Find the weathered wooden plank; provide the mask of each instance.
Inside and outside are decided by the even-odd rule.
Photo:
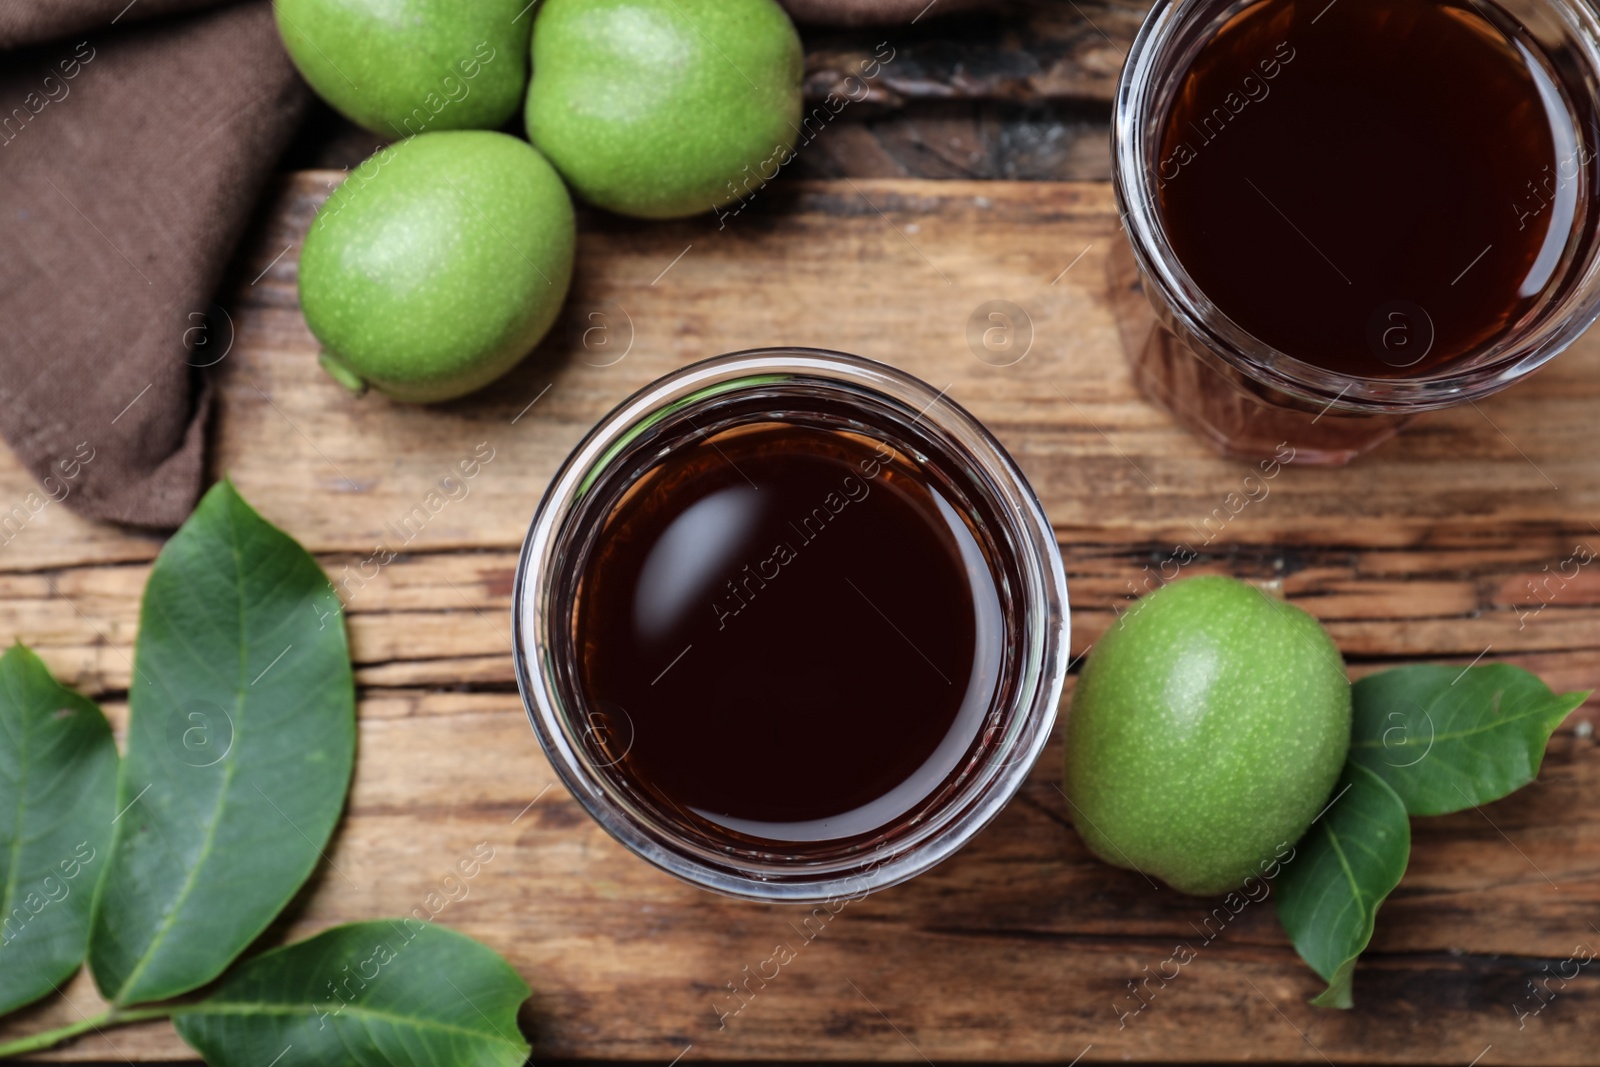
[[[1516,535],[1514,548],[1441,554],[1430,550],[1295,549],[1234,545],[1190,563],[1181,574],[1225,573],[1260,581],[1279,581],[1286,597],[1323,620],[1354,664],[1412,659],[1469,662],[1491,647],[1494,658],[1539,664],[1556,685],[1587,689],[1600,677],[1600,574],[1578,569],[1572,579],[1553,578],[1583,535],[1551,531]],[[511,585],[517,553],[506,550],[410,552],[358,582],[363,555],[325,554],[320,562],[345,592],[358,684],[369,687],[508,685],[515,681],[510,658]],[[0,595],[10,633],[41,651],[60,677],[92,694],[119,693],[128,687],[140,594],[149,566],[133,564],[0,573]],[[1064,544],[1073,610],[1073,654],[1085,652],[1137,595],[1159,584],[1171,547],[1068,543]]]
[[[935,382],[991,425],[1030,475],[1062,538],[1188,542],[1210,529],[1225,543],[1419,545],[1559,522],[1600,513],[1600,471],[1588,456],[1588,413],[1600,399],[1600,337],[1587,338],[1534,378],[1477,406],[1433,414],[1349,469],[1284,469],[1267,497],[1234,515],[1225,506],[1251,468],[1213,456],[1130,390],[1106,300],[1102,257],[1117,233],[1113,202],[1105,185],[884,181],[792,184],[765,190],[737,217],[642,225],[591,215],[584,223],[578,280],[562,324],[540,351],[492,391],[455,404],[423,410],[347,395],[315,368],[315,346],[295,308],[295,248],[332,173],[295,177],[243,261],[233,297],[235,346],[217,370],[223,400],[216,462],[260,508],[319,552],[367,553],[419,507],[440,476],[481,445],[495,452],[469,497],[427,517],[405,548],[512,548],[520,538],[541,488],[564,453],[605,409],[654,377],[686,361],[738,348],[779,342],[835,347],[887,360]],[[52,504],[30,519],[0,552],[3,565],[17,569],[148,558],[160,542],[85,523]],[[967,320],[980,303],[1008,299],[1030,315],[1036,340],[1026,359],[1002,369],[978,360],[967,343]],[[590,365],[575,340],[592,311],[621,308],[631,321],[632,347],[614,366]],[[33,486],[9,464],[0,471],[0,501],[23,499]],[[247,282],[288,249],[255,285]]]
[[[347,818],[313,887],[279,937],[299,938],[333,923],[423,909],[504,951],[536,989],[527,1023],[539,1057],[670,1059],[692,1041],[702,1057],[917,1058],[872,1004],[933,1060],[1069,1059],[1092,1042],[1094,1058],[1320,1061],[1293,1029],[1298,1026],[1324,1054],[1355,1061],[1465,1063],[1492,1042],[1499,1052],[1482,1062],[1583,1064],[1600,1033],[1600,988],[1590,979],[1575,983],[1519,1034],[1512,1005],[1544,964],[1600,939],[1589,926],[1600,906],[1600,812],[1590,800],[1600,785],[1600,754],[1592,738],[1558,736],[1539,784],[1479,813],[1418,821],[1411,869],[1383,914],[1373,951],[1358,974],[1355,1012],[1320,1012],[1301,1003],[1318,988],[1279,932],[1267,900],[1215,915],[1216,902],[1185,897],[1092,859],[1069,826],[1069,809],[1054,786],[1061,752],[1052,744],[1017,802],[959,856],[915,882],[855,903],[811,927],[824,932],[801,944],[807,911],[727,902],[677,883],[621,850],[552,779],[514,693],[369,692],[361,705],[360,759]],[[787,940],[799,956],[719,1029],[717,1016],[741,1004],[727,991]],[[1199,956],[1165,987],[1147,987],[1148,1008],[1129,1020],[1118,1016],[1138,1007],[1126,986],[1167,959],[1181,940]],[[130,1056],[177,1055],[171,1033],[151,1028],[112,1038]],[[482,875],[461,889],[444,881],[453,863],[480,841],[496,849]],[[60,1004],[30,1017],[29,1026],[66,1022],[72,1010]],[[73,1058],[114,1055],[102,1042],[90,1039],[68,1050]],[[68,994],[86,1011],[89,994],[81,980]],[[126,709],[109,707],[120,727]]]
[[[1063,5],[1049,0],[1017,0],[985,11],[921,20],[917,24],[845,29],[803,28],[807,48],[805,90],[808,103],[823,103],[828,95],[860,97],[862,64],[892,54],[891,61],[865,69],[879,71],[863,99],[880,107],[895,108],[926,100],[973,99],[1029,103],[1065,100],[1111,101],[1125,57],[1150,6],[1146,0],[1085,0],[1080,4]]]

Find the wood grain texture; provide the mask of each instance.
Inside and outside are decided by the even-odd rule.
[[[1485,810],[1416,822],[1413,861],[1356,976],[1356,1010],[1329,1013],[1304,1006],[1319,985],[1281,935],[1268,902],[1247,906],[1208,944],[1198,932],[1214,908],[1093,860],[1070,827],[1054,744],[1014,803],[962,853],[924,878],[848,906],[808,939],[802,911],[728,902],[683,886],[622,851],[566,795],[536,747],[512,681],[508,615],[514,556],[539,494],[562,456],[606,409],[659,374],[699,357],[775,342],[827,346],[883,359],[924,377],[989,423],[1033,480],[1065,550],[1073,606],[1073,649],[1084,652],[1180,541],[1203,551],[1187,571],[1281,580],[1286,594],[1327,623],[1358,674],[1393,662],[1503,659],[1536,669],[1558,688],[1589,688],[1600,678],[1600,577],[1587,568],[1560,587],[1547,580],[1579,542],[1600,546],[1600,475],[1589,430],[1600,395],[1600,337],[1586,340],[1531,380],[1474,408],[1434,414],[1348,470],[1284,469],[1265,498],[1234,514],[1218,510],[1251,468],[1211,456],[1130,390],[1107,305],[1103,254],[1119,233],[1107,186],[861,180],[794,184],[761,192],[739,216],[650,225],[585,215],[574,296],[550,340],[507,380],[468,400],[428,410],[349,396],[319,372],[294,294],[297,243],[335,173],[294,175],[248,244],[226,300],[234,336],[220,365],[215,463],[254,505],[316,552],[336,582],[356,573],[380,540],[402,552],[387,568],[345,587],[361,695],[359,760],[348,816],[314,881],[269,939],[298,939],[334,923],[440,907],[436,918],[505,952],[536,990],[523,1019],[539,1059],[692,1059],[1014,1061],[1272,1062],[1588,1064],[1600,1042],[1600,989],[1588,970],[1519,1030],[1513,1006],[1580,943],[1600,947],[1600,767],[1591,702],[1557,733],[1538,784]],[[33,644],[62,677],[103,699],[121,733],[139,593],[160,540],[87,523],[52,504],[0,539],[0,638]],[[1027,358],[1002,369],[977,359],[966,338],[971,312],[997,298],[1026,309],[1035,333]],[[183,1059],[171,1028],[152,1024],[85,1039],[55,1055],[66,1060]],[[429,511],[423,502],[444,472],[484,443],[495,452],[465,497]],[[66,995],[9,1021],[3,1035],[69,1022],[95,999],[81,976]],[[1199,954],[1135,1016],[1127,985],[1166,960],[1183,940]],[[481,841],[496,853],[462,899],[446,900],[444,876]],[[34,489],[12,458],[0,456],[0,507]],[[766,986],[747,976],[783,942],[799,952]],[[581,345],[595,311],[611,315],[614,349]]]
[[[871,27],[835,29],[808,26],[801,28],[807,49],[804,88],[810,102],[844,90],[846,79],[860,71],[860,62],[874,54],[874,45],[883,40],[895,49],[895,57],[873,87],[870,100],[892,109],[920,100],[966,99],[999,100],[1026,104],[1066,100],[1111,101],[1125,57],[1151,4],[1148,0],[1089,0],[1065,4],[1052,0],[1002,0],[944,16],[902,20]]]

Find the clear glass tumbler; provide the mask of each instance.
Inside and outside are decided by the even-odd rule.
[[[1600,241],[1596,240],[1597,156],[1595,117],[1600,113],[1600,20],[1585,0],[1503,0],[1498,6],[1529,49],[1541,53],[1572,107],[1580,139],[1571,180],[1588,209],[1576,212],[1556,281],[1509,329],[1484,347],[1433,372],[1411,377],[1362,377],[1328,371],[1263,343],[1228,318],[1195,283],[1170,245],[1157,200],[1161,129],[1184,73],[1203,44],[1257,0],[1158,0],[1137,37],[1122,74],[1113,117],[1113,181],[1128,241],[1115,243],[1107,263],[1112,299],[1127,359],[1140,390],[1222,453],[1244,459],[1272,458],[1286,442],[1298,463],[1342,464],[1391,436],[1419,412],[1461,404],[1496,392],[1546,363],[1588,328],[1600,312]],[[1397,312],[1401,329],[1418,326]]]
[[[852,899],[912,877],[952,854],[989,822],[1016,792],[1050,735],[1068,664],[1069,624],[1065,574],[1050,522],[1016,464],[977,419],[925,383],[887,365],[839,353],[806,349],[773,349],[737,353],[693,364],[647,386],[607,414],[567,458],[538,506],[517,567],[514,594],[515,659],[519,686],[536,735],[562,781],[597,821],[622,844],[651,863],[699,887],[754,900],[813,903]],[[1002,601],[1003,658],[988,706],[952,773],[902,816],[864,836],[791,848],[772,842],[744,843],[664,806],[618,771],[637,723],[621,722],[605,707],[590,707],[578,671],[582,652],[572,636],[585,562],[613,505],[675,448],[756,422],[817,420],[827,417],[842,431],[878,439],[919,464],[921,476],[944,487],[947,499],[973,503],[965,519],[977,537]]]

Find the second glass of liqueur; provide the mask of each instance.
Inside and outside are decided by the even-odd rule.
[[[1130,241],[1112,252],[1112,284],[1125,349],[1141,389],[1223,452],[1250,459],[1271,456],[1286,442],[1299,461],[1342,463],[1393,434],[1412,414],[1484,396],[1543,364],[1589,326],[1600,307],[1596,182],[1600,24],[1582,0],[1256,0],[1176,0],[1154,8],[1125,67],[1114,120],[1115,185]]]

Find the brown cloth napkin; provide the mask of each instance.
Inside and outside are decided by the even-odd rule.
[[[7,541],[46,495],[88,516],[144,527],[171,528],[185,520],[202,487],[211,396],[200,367],[216,359],[230,329],[225,319],[206,325],[213,294],[267,176],[297,125],[308,95],[278,41],[267,0],[215,7],[202,0],[3,0],[0,7],[0,103],[0,431],[41,483],[41,495],[0,503],[0,538]]]

